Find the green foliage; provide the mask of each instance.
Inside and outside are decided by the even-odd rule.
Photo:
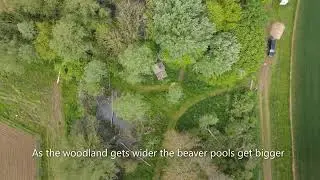
[[[219,76],[226,72],[231,70],[232,65],[238,61],[239,57],[240,50],[240,46],[236,38],[230,33],[221,33],[215,36],[214,36],[211,42],[209,51],[205,57],[194,65],[193,70],[194,71],[200,74],[206,78],[210,78],[215,76]]]
[[[83,73],[85,65],[85,63],[81,61],[77,60],[73,61],[64,61],[60,63],[55,63],[55,66],[56,72],[59,72],[62,79],[68,82],[72,80],[76,80],[74,81],[79,83],[82,78]]]
[[[199,128],[202,129],[206,129],[210,126],[215,125],[217,124],[219,120],[216,114],[214,113],[212,114],[207,114],[202,116],[199,120]]]
[[[128,82],[132,84],[138,83],[143,81],[143,76],[146,75],[150,75],[153,73],[152,70],[153,65],[155,64],[156,58],[153,51],[145,44],[141,46],[137,45],[129,45],[127,49],[121,54],[119,56],[118,60],[120,64],[124,67],[124,70],[122,74],[126,80]]]
[[[96,0],[67,0],[69,1],[64,1],[64,5],[63,14],[64,16],[72,19],[78,23],[76,24],[80,24],[87,29],[94,30],[95,30],[97,26],[101,24],[105,24],[107,19],[108,19],[108,9],[102,7],[98,4]]]
[[[160,46],[164,60],[181,64],[187,64],[194,63],[208,48],[212,35],[215,31],[215,28],[213,24],[209,22],[208,18],[204,16],[204,7],[202,4],[201,0],[189,0],[185,1],[179,0],[168,0],[164,1],[152,1],[153,15],[151,25],[152,37]]]
[[[18,50],[17,46],[19,46],[19,45],[15,39],[8,41],[0,41],[0,56],[1,54],[0,63],[0,73],[11,74],[21,75],[24,71],[24,67],[23,66],[19,60],[18,54]]]
[[[129,44],[133,44],[135,42],[139,39],[139,28],[141,24],[144,7],[140,1],[135,1],[129,0],[127,1],[119,1],[116,5],[117,11],[115,19],[115,23],[109,30],[109,32],[104,34],[104,36],[100,36],[103,43],[102,44],[107,51],[114,55],[118,55],[121,52],[126,49]]]
[[[98,95],[101,91],[101,83],[103,79],[107,77],[107,71],[106,64],[100,61],[95,60],[90,62],[89,62],[87,66],[85,67],[84,76],[83,78],[85,86],[85,90],[87,90],[88,94],[94,96]]]
[[[141,95],[137,95],[129,94],[130,93],[123,95],[115,100],[114,106],[114,110],[117,114],[119,116],[125,120],[132,121],[141,121],[146,120],[146,115],[150,108],[148,104],[144,101],[142,96]]]
[[[240,57],[239,62],[236,68],[244,70],[247,75],[257,70],[261,62],[264,58],[265,52],[264,53],[265,47],[265,33],[266,13],[263,6],[261,2],[255,1],[251,1],[245,8],[242,15],[242,19],[239,26],[235,29],[235,33],[237,37],[238,41],[241,45],[240,52]]]
[[[41,10],[42,8],[42,14],[49,18],[49,19],[57,17],[59,15],[59,11],[61,7],[62,1],[60,0],[42,0],[42,5]]]
[[[12,1],[7,1],[9,2],[9,6],[12,7],[19,9],[24,12],[32,14],[40,14],[38,13],[42,11],[41,10],[42,0],[10,0]]]
[[[122,90],[149,90],[131,84],[145,81],[149,77],[156,79],[152,76],[152,67],[156,60],[156,52],[160,51],[161,58],[170,63],[171,71],[175,71],[176,65],[181,66],[195,63],[196,70],[187,74],[182,87],[176,84],[170,86],[168,93],[145,93],[145,96],[124,93],[114,101],[114,109],[118,116],[135,123],[139,121],[136,131],[141,134],[141,148],[161,149],[162,135],[167,127],[169,118],[179,106],[176,104],[182,99],[197,94],[212,91],[213,86],[198,81],[197,73],[207,78],[212,78],[215,83],[228,83],[247,73],[255,71],[264,46],[264,13],[260,1],[249,0],[243,7],[240,21],[240,5],[232,0],[207,1],[207,12],[202,0],[176,0],[150,1],[147,21],[144,13],[145,7],[141,1],[129,0],[100,2],[95,0],[13,0],[8,3],[13,11],[1,13],[0,41],[0,66],[1,74],[11,78],[11,73],[22,74],[32,66],[33,73],[29,73],[21,81],[34,91],[37,83],[47,88],[41,94],[51,92],[52,83],[60,71],[62,80],[64,116],[66,131],[59,131],[63,134],[50,134],[56,130],[48,126],[44,139],[48,139],[50,147],[58,149],[97,149],[106,148],[109,143],[103,144],[96,132],[95,118],[88,116],[96,107],[86,100],[93,100],[105,85],[104,81],[107,76],[107,66],[114,68],[111,80],[113,86]],[[181,118],[178,123],[178,130],[195,130],[203,141],[203,149],[228,148],[248,148],[255,147],[254,141],[255,125],[256,119],[253,112],[254,100],[235,93],[216,97],[209,98],[190,108]],[[56,159],[60,163],[52,164],[53,158],[46,167],[51,171],[52,179],[115,179],[116,166],[110,159],[98,159],[75,158],[73,159]],[[44,97],[34,93],[30,96],[24,96],[25,89],[17,91],[14,87],[12,91],[20,94],[16,96],[21,103],[13,113],[19,113],[24,120],[31,117],[42,124],[51,124],[38,120],[53,112],[36,113],[42,108],[34,107],[34,103],[49,101],[51,97]],[[232,159],[217,159],[217,163],[220,169],[238,179],[250,175],[254,163]],[[134,172],[124,175],[128,179],[151,179],[157,171],[155,168],[161,160],[154,158],[150,158],[151,167],[140,164]],[[155,49],[138,40],[152,41],[158,45]],[[218,30],[233,32],[237,39],[229,33],[215,34],[215,23]],[[57,72],[53,73],[46,64],[53,61]],[[119,80],[118,71],[131,85]],[[116,61],[109,61],[109,56],[118,57],[119,67]],[[47,61],[41,64],[30,64],[39,59]],[[63,146],[56,146],[65,140],[65,132],[68,138]],[[196,130],[198,127],[205,129],[211,133]],[[11,101],[16,99],[9,97],[2,102]],[[238,62],[239,44],[241,42],[240,57]],[[168,117],[163,117],[162,110],[168,113]],[[167,85],[159,86],[165,92]],[[146,37],[144,29],[147,25],[148,32]],[[6,111],[12,108],[3,108],[3,102],[0,107]],[[45,76],[47,72],[51,72],[50,77]],[[169,100],[172,104],[165,108]],[[150,90],[159,90],[151,86]],[[152,103],[152,108],[145,100]],[[117,7],[109,9],[113,4]],[[51,138],[47,134],[58,137]],[[176,71],[171,76],[176,77]],[[193,67],[187,67],[188,71]],[[4,89],[12,87],[8,85]],[[20,111],[26,108],[26,112]]]
[[[10,0],[9,2],[8,0],[8,5],[14,9],[19,9],[17,10],[24,12],[22,13],[27,13],[33,15],[33,16],[38,15],[49,17],[53,17],[57,15],[56,12],[58,9],[61,2],[61,0]]]
[[[232,93],[206,99],[191,107],[179,120],[177,129],[182,130],[188,130],[197,134],[202,141],[201,143],[204,149],[211,150],[225,150],[230,149],[235,151],[246,150],[257,148],[257,141],[256,136],[257,132],[256,101],[256,96],[254,93],[243,90],[239,90]],[[214,161],[221,171],[235,179],[246,179],[247,175],[251,177],[254,169],[258,163],[257,159],[238,159],[237,157],[231,158],[223,158],[215,158]],[[197,131],[198,127],[207,131]],[[213,110],[217,114],[212,114]]]
[[[169,88],[167,95],[167,99],[170,103],[175,104],[179,102],[183,97],[184,93],[183,95],[183,90],[181,86],[175,83],[172,83]]]
[[[40,58],[46,61],[50,61],[54,60],[57,56],[57,54],[50,48],[49,43],[52,36],[52,28],[50,24],[46,22],[42,22],[44,23],[36,23],[37,28],[38,32],[38,36],[37,36],[35,41],[34,44],[36,51]]]
[[[34,48],[32,45],[24,44],[25,45],[21,45],[18,50],[18,56],[21,61],[28,63],[37,62],[38,58],[38,57]]]
[[[66,60],[78,60],[83,57],[84,57],[86,50],[89,50],[88,44],[84,41],[84,39],[87,35],[85,29],[81,26],[72,20],[68,18],[65,18],[58,21],[53,28],[52,33],[52,39],[51,39],[49,44],[50,48],[54,50],[57,54]]]
[[[233,104],[238,104],[230,109],[230,114],[229,123],[225,126],[223,131],[220,131],[221,135],[227,138],[219,138],[220,142],[225,145],[225,149],[232,149],[236,151],[241,151],[253,149],[257,148],[257,141],[256,137],[257,131],[257,119],[255,111],[256,99],[256,95],[250,92],[246,93],[236,94],[233,98]],[[239,179],[246,179],[249,175],[249,177],[253,177],[252,172],[259,162],[258,159],[243,159],[239,160],[238,158],[227,159],[221,158],[223,159],[216,159],[219,166],[223,168],[222,170],[233,177]],[[212,149],[218,147],[213,143],[207,143],[207,148]],[[246,108],[239,108],[239,104],[240,104]]]
[[[58,163],[60,164],[59,169],[60,170],[59,175],[60,179],[66,180],[71,179],[112,179],[116,177],[116,173],[117,169],[114,162],[108,158],[99,158],[97,157],[93,158],[79,157],[77,158],[62,158]],[[84,150],[88,149],[95,150],[102,150],[101,140],[97,133],[97,120],[92,116],[88,116],[86,119],[80,120],[74,125],[70,135],[67,143],[64,148],[69,150],[73,149],[78,150]]]
[[[78,83],[75,81],[67,81],[69,82],[63,81],[62,84],[62,93],[64,116],[64,120],[66,124],[66,134],[68,134],[71,132],[72,126],[74,123],[76,121],[82,118],[84,114],[84,112],[80,104],[80,102],[78,96]]]
[[[241,18],[241,7],[240,5],[237,1],[233,0],[223,0],[219,1],[213,0],[207,0],[206,2],[209,18],[211,22],[215,23],[218,31],[222,30],[223,31],[228,31],[234,29],[238,24]]]
[[[219,96],[213,97],[211,97],[201,101],[190,108],[182,115],[178,121],[177,126],[176,128],[181,131],[186,130],[190,130],[194,128],[199,128],[199,119],[201,119],[203,115],[210,114],[214,111],[219,119],[219,124],[223,124],[228,120],[229,116],[224,112],[229,109],[230,101],[230,96],[231,95],[228,94]]]
[[[27,40],[33,40],[36,34],[35,27],[33,22],[29,22],[23,21],[25,22],[19,23],[17,25],[18,29],[24,39],[25,38]]]
[[[265,52],[265,25],[267,16],[262,3],[259,1],[252,0],[247,2],[243,9],[242,13],[242,17],[240,22],[238,26],[234,29],[234,33],[236,36],[239,44],[241,44],[240,51],[240,56],[238,62],[233,65],[234,71],[227,72],[222,76],[213,79],[210,83],[218,85],[229,86],[233,85],[243,78],[248,76],[257,71],[264,58]]]

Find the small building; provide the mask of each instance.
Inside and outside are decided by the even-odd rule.
[[[159,61],[161,62],[157,62],[153,67],[154,74],[156,75],[158,80],[162,80],[167,77],[167,75],[164,64],[162,63],[164,62]]]
[[[284,24],[279,22],[274,22],[276,23],[273,23],[270,31],[270,35],[271,35],[273,39],[279,40],[283,34],[283,33],[285,29],[285,28]]]

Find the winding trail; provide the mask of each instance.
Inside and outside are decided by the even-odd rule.
[[[271,150],[271,132],[269,102],[269,93],[271,70],[271,65],[267,62],[271,62],[269,58],[266,58],[265,62],[262,66],[260,71],[259,84],[259,104],[260,114],[261,136],[261,143],[264,150]],[[271,161],[272,160],[268,159],[267,160],[263,160],[263,174],[264,180],[272,180],[272,174]]]
[[[171,120],[169,123],[168,129],[172,129],[175,128],[177,122],[182,115],[191,107],[197,103],[205,99],[213,96],[217,96],[218,95],[226,92],[230,90],[230,89],[225,88],[227,89],[222,89],[214,90],[210,92],[206,93],[187,99],[179,109],[179,110],[171,114]]]

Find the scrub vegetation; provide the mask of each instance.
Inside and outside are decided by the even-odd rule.
[[[237,0],[150,0],[144,1],[126,0],[13,0],[6,1],[6,8],[1,8],[0,19],[0,78],[0,118],[5,122],[37,134],[41,137],[41,149],[83,149],[136,150],[142,149],[155,150],[170,147],[180,141],[186,150],[213,150],[222,149],[247,150],[259,147],[256,108],[256,91],[248,89],[247,84],[255,74],[264,57],[266,13],[263,2],[258,0],[241,1]],[[128,158],[111,159],[107,158],[51,158],[41,157],[40,177],[44,179],[108,179],[149,180],[154,178],[167,179],[179,179],[182,172],[187,172],[185,177],[189,179],[255,179],[260,168],[258,159],[217,158],[213,159],[193,159],[188,163],[183,159],[166,159],[159,157],[151,157],[142,159]],[[164,64],[167,77],[160,81],[154,73],[155,65],[158,61]]]

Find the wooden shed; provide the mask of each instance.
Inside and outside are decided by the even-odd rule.
[[[161,62],[157,62],[153,67],[154,74],[156,75],[158,80],[162,80],[167,77],[167,75],[164,64],[160,61]]]
[[[285,28],[284,24],[279,22],[275,22],[274,24],[273,22],[270,32],[270,34],[273,38],[278,40],[279,39],[280,39],[283,34],[283,33],[285,29]]]

